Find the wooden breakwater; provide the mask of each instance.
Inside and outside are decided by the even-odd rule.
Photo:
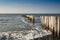
[[[58,16],[40,16],[42,24],[47,25],[44,27],[49,29],[47,30],[50,30],[53,34],[55,36],[60,37],[60,24],[59,26],[60,22],[60,17]]]
[[[42,26],[42,28],[50,30],[54,36],[59,37],[60,37],[60,17],[58,16],[39,16],[41,20]],[[32,15],[26,15],[26,19],[30,21],[29,22],[33,23],[34,25],[34,16]]]

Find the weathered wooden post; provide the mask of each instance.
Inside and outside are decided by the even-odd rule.
[[[58,32],[58,16],[56,16],[56,37],[58,37],[58,34],[57,36]]]
[[[57,35],[60,39],[60,17],[58,15],[57,22]]]

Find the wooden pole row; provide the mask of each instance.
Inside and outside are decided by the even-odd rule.
[[[46,29],[48,26],[48,28],[52,33],[54,36],[60,37],[60,17],[58,16],[40,16],[42,24],[42,25],[45,24],[46,26],[45,25]]]

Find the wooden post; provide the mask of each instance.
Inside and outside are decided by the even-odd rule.
[[[57,27],[57,36],[60,37],[60,17],[58,15],[57,24],[58,22]]]
[[[59,36],[57,35],[58,33],[58,17],[56,15],[56,36]]]

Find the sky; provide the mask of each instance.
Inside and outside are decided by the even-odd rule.
[[[60,13],[60,0],[0,0],[0,13]]]

